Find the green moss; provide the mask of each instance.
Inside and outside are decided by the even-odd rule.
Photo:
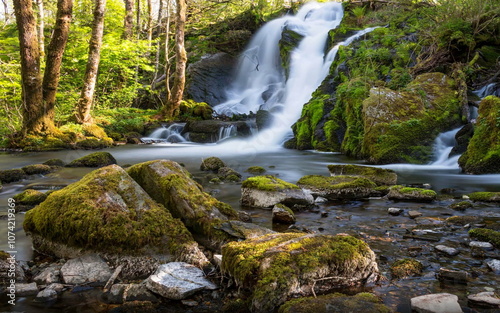
[[[414,259],[406,258],[398,260],[392,264],[390,268],[392,276],[397,279],[402,278],[421,275],[423,268],[422,262]]]
[[[262,174],[266,172],[265,168],[264,168],[260,166],[254,166],[247,168],[246,171],[247,172],[251,174]]]
[[[333,313],[356,312],[385,313],[392,312],[389,308],[381,303],[381,300],[376,296],[370,293],[360,293],[353,296],[349,296],[339,293],[332,293],[334,294],[322,295],[315,297],[305,297],[291,300],[287,302],[279,308],[278,313],[308,313],[312,312],[319,313]]]
[[[76,142],[76,147],[80,149],[103,149],[112,146],[113,142],[112,138],[107,137],[102,139],[100,139],[93,137],[87,137],[86,139],[80,140]]]
[[[113,164],[116,164],[116,159],[108,152],[95,152],[83,157],[76,159],[65,166],[70,167],[98,167],[105,166]]]
[[[308,175],[299,179],[297,183],[299,185],[309,186],[314,187],[320,189],[326,189],[331,190],[351,188],[374,188],[377,186],[373,182],[368,179],[361,177],[341,175],[328,177],[319,175]]]
[[[49,240],[71,246],[112,253],[125,253],[140,255],[149,249],[159,252],[170,252],[179,257],[184,250],[190,250],[193,241],[191,235],[180,221],[173,218],[164,207],[156,203],[128,176],[124,170],[115,165],[111,165],[94,171],[86,175],[79,181],[50,194],[44,202],[26,214],[24,228],[26,232],[39,235]]]
[[[44,201],[47,197],[48,196],[44,193],[36,190],[31,189],[27,189],[22,192],[14,196],[13,199],[16,200],[16,204],[23,205],[27,205],[31,206],[33,205],[37,205]]]
[[[42,174],[46,174],[51,172],[53,171],[51,167],[49,165],[41,164],[32,164],[34,165],[30,165],[23,167],[22,166],[22,170],[28,175]]]
[[[187,100],[183,100],[179,108],[179,117],[183,120],[207,120],[212,118],[213,110],[207,103],[203,102],[198,103],[193,100],[189,99]]]
[[[271,175],[267,175],[263,176],[259,176],[251,177],[242,182],[242,188],[247,188],[260,190],[265,191],[278,191],[286,189],[299,189],[299,187],[291,183],[286,182],[282,180]]]
[[[94,137],[98,139],[104,139],[108,138],[108,137],[104,129],[101,127],[95,124],[84,124],[86,125],[82,125],[82,130],[84,135]]]
[[[296,48],[304,36],[292,30],[285,28],[282,33],[282,36],[279,42],[279,47],[281,62],[282,67],[285,71],[287,78],[289,74],[290,59],[292,51]]]
[[[388,196],[389,199],[394,200],[404,200],[427,201],[434,201],[437,197],[437,193],[434,191],[429,189],[419,188],[406,187],[401,185],[391,186]]]
[[[462,226],[473,223],[480,223],[482,220],[482,218],[475,216],[454,216],[447,218],[446,221],[448,224],[457,225],[462,225]]]
[[[495,247],[500,248],[500,232],[491,229],[481,228],[477,228],[469,230],[469,236],[472,238],[480,240],[489,242],[495,246]]]
[[[481,101],[479,108],[477,121],[473,136],[470,141],[466,151],[459,159],[459,164],[466,173],[475,174],[500,173],[500,97],[488,96]]]
[[[200,169],[203,171],[217,171],[221,168],[226,166],[224,162],[219,158],[215,157],[209,157],[207,158],[202,160],[202,162],[200,166]]]
[[[50,159],[43,163],[45,165],[57,167],[61,167],[65,165],[64,161],[63,161],[60,159],[53,158],[55,159]]]
[[[217,175],[221,180],[231,182],[237,182],[241,181],[241,174],[240,174],[236,171],[228,167],[222,167],[218,169],[217,174]]]
[[[468,195],[470,199],[470,200],[475,201],[494,202],[500,202],[500,192],[475,192]]]
[[[352,163],[347,165],[328,165],[328,169],[332,175],[340,175],[361,176],[369,179],[374,182],[378,185],[392,185],[396,184],[397,180],[397,174],[393,170],[374,167],[354,165]]]
[[[22,169],[10,169],[8,170],[0,170],[0,182],[4,184],[19,181],[25,178],[26,174],[25,173]]]
[[[296,143],[296,148],[302,150],[315,148],[314,142],[318,140],[315,135],[315,131],[320,121],[324,115],[324,107],[325,103],[331,96],[324,94],[320,94],[314,93],[312,99],[308,103],[304,105],[302,112],[301,117],[292,127],[295,135]]]
[[[465,210],[473,207],[473,204],[468,201],[459,201],[461,202],[457,202],[450,205],[449,207],[454,210],[463,211]]]

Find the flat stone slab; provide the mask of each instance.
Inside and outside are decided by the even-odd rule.
[[[96,254],[90,254],[77,258],[68,260],[61,268],[61,275],[64,283],[74,285],[89,283],[106,283],[113,273],[111,269],[103,259]]]
[[[461,313],[463,312],[458,302],[458,297],[455,295],[447,293],[441,293],[437,294],[429,294],[411,298],[411,307],[415,312],[420,313]]]
[[[454,248],[443,245],[439,245],[435,246],[435,248],[437,251],[441,252],[450,256],[454,256],[459,254],[460,252],[459,250]]]
[[[471,241],[469,244],[470,247],[473,247],[483,249],[489,251],[493,250],[494,248],[492,244],[488,242],[475,241]]]
[[[489,291],[491,292],[483,292],[475,294],[470,295],[467,297],[469,301],[470,302],[483,306],[488,306],[494,308],[500,308],[500,299],[495,296],[495,292]]]
[[[156,272],[146,280],[146,286],[149,290],[166,298],[176,300],[181,300],[186,298],[198,291],[206,289],[213,290],[218,288],[215,284],[205,278],[203,271],[196,267],[187,263],[181,262],[173,262],[160,265]]]

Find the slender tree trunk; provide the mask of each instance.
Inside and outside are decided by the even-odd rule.
[[[60,77],[60,69],[61,67],[63,54],[67,43],[72,16],[73,0],[58,0],[57,7],[57,12],[55,26],[48,48],[47,60],[43,80],[43,98],[46,112],[49,118],[54,119],[55,114],[54,110],[56,95]]]
[[[8,24],[9,20],[9,12],[8,7],[7,0],[2,0],[2,1],[4,8],[4,18],[5,24]]]
[[[153,16],[152,9],[152,2],[151,0],[147,0],[148,19],[147,20],[147,36],[148,46],[151,47],[152,43],[152,30],[153,32],[152,25]]]
[[[54,132],[55,128],[53,121],[46,113],[44,109],[42,90],[42,81],[40,69],[40,51],[38,45],[37,26],[31,0],[16,0],[14,3],[14,8],[19,35],[21,64],[23,114],[22,135],[33,134],[45,134]]]
[[[44,20],[45,16],[44,15],[44,11],[43,0],[36,0],[36,2],[38,9],[39,13],[38,14],[38,40],[39,44],[40,56],[42,59],[45,55],[45,50],[44,39],[45,41],[44,32]]]
[[[136,35],[137,40],[139,40],[142,29],[141,28],[141,2],[140,0],[136,0],[136,27],[137,37]]]
[[[104,16],[106,0],[95,0],[94,18],[92,28],[92,33],[89,45],[89,53],[85,76],[84,80],[84,84],[79,102],[76,116],[79,123],[86,124],[94,123],[91,115],[91,110],[93,102],[95,87],[97,79],[98,70],[100,59],[100,53],[102,42],[104,26]]]
[[[165,31],[165,52],[164,50],[165,56],[165,84],[167,99],[166,103],[168,103],[170,96],[171,92],[170,83],[170,47],[169,49],[170,41],[170,22],[171,12],[170,8],[171,2],[170,0],[167,0],[167,15]]]
[[[133,0],[124,0],[125,4],[125,10],[124,27],[124,31],[123,38],[128,40],[132,37],[133,29]]]
[[[179,107],[182,100],[185,84],[185,73],[187,57],[184,45],[184,31],[186,19],[186,0],[176,0],[176,28],[175,43],[176,63],[174,83],[165,108],[163,113],[167,117],[173,117],[176,111]],[[165,80],[169,80],[167,76]]]
[[[159,40],[156,52],[155,61],[155,71],[151,85],[151,88],[154,89],[158,76],[160,61],[161,42]],[[157,23],[156,27],[157,27],[159,34],[161,31],[161,25],[163,10],[163,0],[159,0],[158,10]]]

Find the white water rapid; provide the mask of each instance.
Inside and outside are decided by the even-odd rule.
[[[240,59],[238,71],[233,84],[227,92],[228,101],[215,107],[216,113],[228,115],[255,112],[262,108],[273,113],[273,121],[271,126],[250,139],[245,143],[258,151],[280,146],[284,140],[291,132],[291,126],[299,119],[304,104],[310,100],[312,93],[328,75],[330,66],[334,59],[340,45],[347,45],[361,36],[373,30],[374,28],[365,29],[338,44],[325,55],[328,32],[339,25],[343,17],[342,4],[333,2],[323,3],[310,2],[303,6],[295,16],[287,16],[271,21],[259,30],[252,40]],[[291,54],[289,75],[287,80],[281,65],[279,51],[279,42],[282,32],[286,28],[292,30],[304,36],[299,45]]]

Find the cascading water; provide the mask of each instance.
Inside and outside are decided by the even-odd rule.
[[[255,36],[241,57],[237,74],[233,85],[227,92],[228,101],[215,107],[216,113],[228,115],[255,112],[260,109],[265,109],[273,113],[273,120],[271,126],[254,137],[246,144],[260,150],[260,149],[279,146],[291,131],[291,126],[299,119],[303,105],[309,101],[312,93],[326,77],[340,45],[346,45],[375,28],[370,28],[359,32],[336,46],[325,56],[328,32],[339,25],[343,17],[342,4],[333,2],[323,3],[310,2],[302,7],[295,16],[286,16],[272,21],[265,25]],[[294,31],[304,36],[299,45],[291,54],[290,70],[287,81],[280,63],[279,42],[282,32],[286,28]]]
[[[173,123],[167,127],[163,126],[153,131],[149,136],[141,138],[142,141],[146,143],[163,143],[167,142],[174,143],[184,142],[188,141],[181,135],[181,133],[185,125],[185,123]]]
[[[235,125],[226,125],[228,126],[223,126],[219,129],[218,140],[218,141],[222,141],[232,137],[236,136],[237,132],[237,129]]]
[[[435,161],[431,163],[431,165],[438,166],[458,168],[458,160],[461,155],[457,155],[450,157],[450,153],[455,145],[456,143],[455,137],[458,132],[462,127],[461,127],[442,133],[437,137],[435,141],[434,148]]]

